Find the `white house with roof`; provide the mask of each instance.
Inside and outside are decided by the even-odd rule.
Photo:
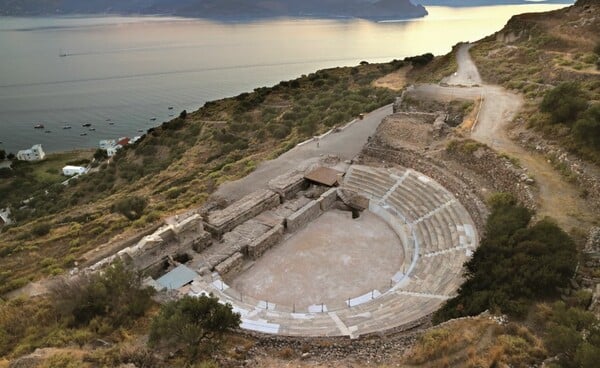
[[[88,171],[85,167],[68,165],[64,167],[63,167],[62,171],[64,176],[71,176],[84,174]]]
[[[116,144],[116,140],[112,139],[108,139],[106,140],[100,140],[99,143],[99,148],[105,150],[106,150],[111,147],[114,147]]]
[[[107,152],[107,157],[111,157],[115,155],[119,149],[123,148],[124,146],[134,142],[134,141],[127,137],[121,137],[117,140],[112,139],[106,140],[101,140],[99,143],[99,147]]]
[[[16,156],[18,160],[25,161],[34,161],[43,160],[45,157],[45,153],[42,148],[41,144],[36,144],[29,149],[23,150],[18,151]]]

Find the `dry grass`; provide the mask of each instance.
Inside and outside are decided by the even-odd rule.
[[[374,81],[372,84],[373,87],[383,88],[387,88],[396,91],[400,91],[405,87],[407,80],[407,75],[412,69],[411,65],[400,69],[396,71],[382,77]]]
[[[505,326],[501,326],[483,316],[476,319],[452,321],[442,327],[431,330],[422,335],[414,346],[402,359],[403,366],[412,367],[427,367],[431,368],[444,367],[488,367],[495,363],[502,363],[517,367],[525,367],[538,363],[545,358],[546,352],[543,347],[541,340],[536,337],[524,326],[512,323]]]

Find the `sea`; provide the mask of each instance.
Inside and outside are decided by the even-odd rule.
[[[476,41],[501,29],[512,15],[528,12],[550,11],[567,5],[528,4],[458,8],[431,6],[427,17],[410,20],[375,22],[357,19],[277,19],[238,23],[227,23],[197,19],[166,17],[81,16],[59,17],[0,17],[0,148],[10,153],[41,143],[46,152],[52,152],[97,147],[100,140],[141,135],[148,129],[176,116],[183,110],[194,111],[208,101],[237,95],[261,86],[268,86],[325,68],[356,65],[361,61],[383,62],[429,52],[439,55],[449,52],[452,46],[461,41]]]

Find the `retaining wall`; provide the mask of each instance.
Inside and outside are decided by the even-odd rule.
[[[232,273],[239,272],[243,264],[243,256],[241,252],[236,252],[225,260],[219,264],[215,267],[215,271],[219,273],[222,277],[227,274]]]
[[[259,258],[263,253],[274,245],[280,242],[283,237],[284,229],[283,225],[276,225],[276,226],[260,237],[249,244],[248,249],[248,253],[249,257],[255,260]]]
[[[333,205],[337,199],[337,188],[330,188],[317,199],[318,204],[319,202],[320,210],[324,212],[330,209]]]
[[[206,226],[207,230],[219,238],[226,232],[230,230],[262,212],[277,206],[280,204],[280,198],[278,194],[270,190],[265,189],[251,193],[245,196],[224,209],[213,212],[208,215],[208,220]]]
[[[294,232],[305,225],[312,221],[320,215],[321,211],[319,201],[313,200],[303,207],[291,215],[286,219],[287,228],[289,232]]]

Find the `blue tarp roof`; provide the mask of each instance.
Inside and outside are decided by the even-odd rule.
[[[198,275],[197,273],[184,265],[180,265],[174,269],[161,277],[157,281],[159,284],[168,289],[177,289],[193,281]]]

